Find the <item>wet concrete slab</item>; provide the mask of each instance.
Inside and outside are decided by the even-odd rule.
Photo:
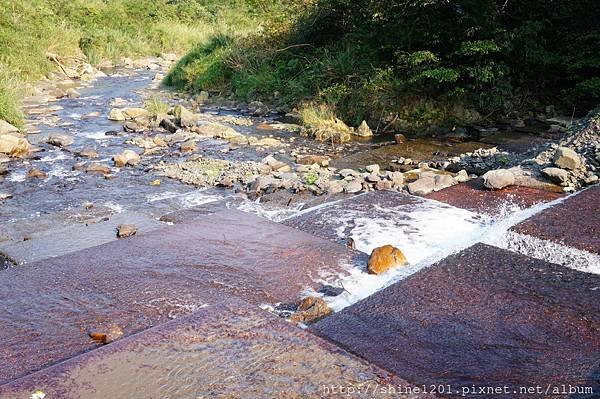
[[[596,254],[600,254],[600,186],[596,186],[580,192],[522,222],[511,229],[512,232],[576,248]]]
[[[28,263],[67,254],[87,248],[117,240],[116,229],[120,224],[132,224],[136,226],[140,234],[164,227],[165,224],[146,215],[135,212],[118,213],[94,223],[77,224],[61,228],[46,230],[42,234],[29,236],[26,241],[8,241],[0,244],[0,252],[8,256],[18,263]]]
[[[2,271],[0,290],[0,359],[0,384],[96,347],[87,334],[91,331],[103,332],[116,325],[129,335],[194,311],[205,305],[229,297],[239,297],[255,305],[297,301],[306,288],[318,289],[323,281],[333,280],[355,264],[364,262],[364,255],[341,246],[243,212],[227,211],[207,216],[194,222],[172,226],[65,255]]]
[[[388,244],[395,245],[403,251],[411,263],[417,263],[437,251],[443,251],[449,247],[467,240],[472,234],[476,234],[483,225],[483,219],[477,214],[439,202],[392,191],[373,191],[302,212],[298,215],[281,223],[310,233],[319,237],[342,243],[352,239],[358,250],[369,253],[376,247]]]
[[[596,395],[600,388],[600,276],[584,273],[482,244],[477,244],[375,294],[314,325],[313,331],[350,351],[414,384],[442,384],[451,386],[455,396],[461,396],[464,388],[474,387],[477,394],[479,387],[509,387],[507,392],[482,397],[507,398],[566,397],[562,395],[546,394],[546,388],[566,386],[590,387]],[[543,393],[534,395],[520,388],[543,386]],[[593,395],[572,397],[598,397]]]
[[[34,390],[40,390],[49,398],[75,399],[170,398],[334,398],[340,397],[359,398],[387,397],[373,394],[376,390],[390,386],[405,386],[405,382],[317,337],[242,301],[227,301],[200,310],[194,313],[98,349],[0,387],[0,399],[29,399]],[[348,394],[332,393],[340,387],[356,389]],[[420,395],[393,395],[398,398],[425,398],[434,396]]]
[[[531,207],[538,204],[552,201],[563,196],[562,194],[545,190],[519,186],[513,186],[500,190],[493,191],[486,189],[483,185],[483,180],[479,178],[432,193],[426,196],[427,198],[447,203],[453,206],[494,217],[503,215],[516,207],[523,209]]]

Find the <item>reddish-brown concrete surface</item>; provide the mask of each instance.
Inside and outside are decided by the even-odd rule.
[[[48,398],[75,399],[113,399],[258,398],[430,398],[434,395],[389,395],[381,393],[392,388],[409,388],[407,383],[315,336],[242,301],[230,300],[207,307],[196,312],[48,368],[0,387],[0,399],[29,399],[32,393],[39,389]]]
[[[332,278],[342,272],[342,265],[352,265],[364,256],[345,247],[243,212],[227,211],[207,216],[190,223],[177,225],[62,256],[0,271],[0,384],[94,348],[96,344],[87,336],[89,331],[104,332],[115,324],[128,335],[167,321],[176,316],[193,312],[202,306],[227,297],[238,297],[255,304],[296,301],[307,287],[320,288],[316,281],[324,272]]]
[[[600,254],[600,187],[596,186],[578,193],[551,207],[535,215],[514,227],[512,231],[541,239],[563,244],[598,254]]]
[[[444,189],[427,195],[426,198],[432,199],[452,205],[457,207],[492,216],[501,215],[506,209],[507,205],[516,205],[522,208],[527,208],[540,203],[549,202],[564,196],[562,194],[539,189],[517,186],[513,186],[500,190],[496,190],[492,191],[484,188],[482,179],[474,179],[467,182]]]
[[[566,397],[562,395],[522,393],[521,387],[541,386],[545,388],[571,384],[580,387],[591,387],[596,396],[570,396],[591,398],[600,396],[600,276],[584,273],[482,244],[477,244],[375,294],[314,325],[313,330],[319,335],[414,384],[450,385],[458,397],[465,387],[500,387],[508,386],[511,392],[477,397],[496,398],[529,398]]]

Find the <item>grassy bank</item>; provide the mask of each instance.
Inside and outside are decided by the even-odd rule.
[[[296,0],[280,18],[271,19],[266,31],[244,38],[218,37],[193,49],[168,76],[167,83],[186,90],[224,89],[243,101],[261,100],[286,108],[316,107],[340,117],[349,124],[356,126],[365,118],[371,126],[388,127],[391,131],[411,128],[424,129],[431,125],[463,123],[544,112],[552,107],[566,113],[585,113],[600,101],[600,56],[596,48],[600,35],[600,3],[594,0],[512,1],[500,0],[400,1],[342,0]]]
[[[18,100],[24,91],[25,83],[32,82],[55,70],[55,65],[45,56],[48,52],[64,57],[75,56],[83,53],[91,64],[96,64],[105,59],[116,60],[124,56],[158,55],[162,52],[184,53],[194,46],[220,34],[237,37],[257,29],[256,19],[261,9],[251,0],[90,0],[38,0],[22,1],[0,0],[0,118],[17,125],[22,124],[22,116],[18,108]]]

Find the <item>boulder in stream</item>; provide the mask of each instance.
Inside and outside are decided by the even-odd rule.
[[[131,150],[126,150],[122,153],[114,156],[113,159],[115,166],[119,167],[123,167],[128,165],[133,166],[137,165],[140,161],[140,156],[135,152]]]
[[[46,142],[51,145],[62,148],[66,147],[74,143],[74,141],[73,137],[67,135],[59,134],[51,134],[46,141]]]
[[[486,172],[483,176],[484,182],[484,186],[489,189],[501,189],[515,184],[515,177],[512,171],[505,169],[499,169]]]
[[[378,275],[384,273],[393,268],[400,266],[406,265],[408,262],[401,250],[391,245],[387,245],[373,249],[368,262],[367,270],[369,274],[374,274]]]

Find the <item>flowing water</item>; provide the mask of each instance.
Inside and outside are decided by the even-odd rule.
[[[134,168],[111,168],[115,179],[106,179],[100,175],[87,174],[73,166],[82,161],[75,153],[89,147],[98,151],[99,159],[87,161],[112,165],[111,157],[132,146],[125,142],[137,133],[123,133],[121,124],[106,119],[112,103],[117,98],[125,100],[127,106],[142,106],[145,97],[151,94],[173,99],[172,93],[158,88],[153,82],[154,71],[125,71],[100,79],[90,86],[80,89],[81,97],[77,99],[63,99],[50,105],[33,103],[28,106],[30,129],[38,129],[37,133],[28,135],[29,140],[44,149],[33,158],[8,164],[8,174],[0,184],[0,189],[13,195],[13,199],[3,202],[0,208],[0,240],[21,240],[61,227],[97,220],[112,214],[129,211],[139,212],[157,219],[167,213],[229,198],[234,194],[224,189],[199,189],[171,179],[162,178],[151,169],[158,161],[179,162],[189,156],[176,152],[143,156],[141,165]],[[507,203],[504,215],[492,217],[480,215],[428,199],[415,207],[377,209],[378,216],[348,213],[340,214],[337,221],[339,238],[352,237],[358,250],[368,253],[378,245],[395,244],[403,249],[412,265],[382,276],[372,276],[356,269],[342,283],[347,292],[331,300],[333,308],[339,309],[369,295],[375,291],[421,269],[450,254],[480,241],[513,250],[521,248],[508,232],[508,228],[552,204],[540,205],[521,210]],[[309,212],[318,212],[336,204],[331,202],[307,209],[306,201],[297,201],[290,205],[279,203],[266,205],[260,201],[241,200],[230,205],[277,222]],[[316,143],[285,131],[269,128],[274,121],[268,118],[251,118],[253,126],[235,126],[236,130],[259,137],[273,136],[290,143],[279,157],[290,161],[289,148],[304,146],[319,151],[325,150],[330,144]],[[343,148],[339,166],[362,166],[374,161],[388,162],[402,146],[388,146],[369,152],[383,143],[358,141]],[[237,161],[259,160],[270,152],[249,148],[239,151],[224,152],[229,143],[210,139],[199,142],[201,155]],[[471,142],[450,146],[438,140],[421,141],[405,150],[441,153],[440,149],[462,152],[474,149],[483,143]],[[54,132],[74,136],[75,143],[64,150],[45,145],[46,137]],[[220,107],[207,107],[203,111],[207,117],[222,115],[241,116],[237,110]],[[33,167],[48,173],[45,179],[27,179],[27,173]],[[162,179],[159,186],[149,184],[157,178]],[[539,256],[552,258],[551,254],[538,252]],[[352,220],[350,231],[345,223]]]

